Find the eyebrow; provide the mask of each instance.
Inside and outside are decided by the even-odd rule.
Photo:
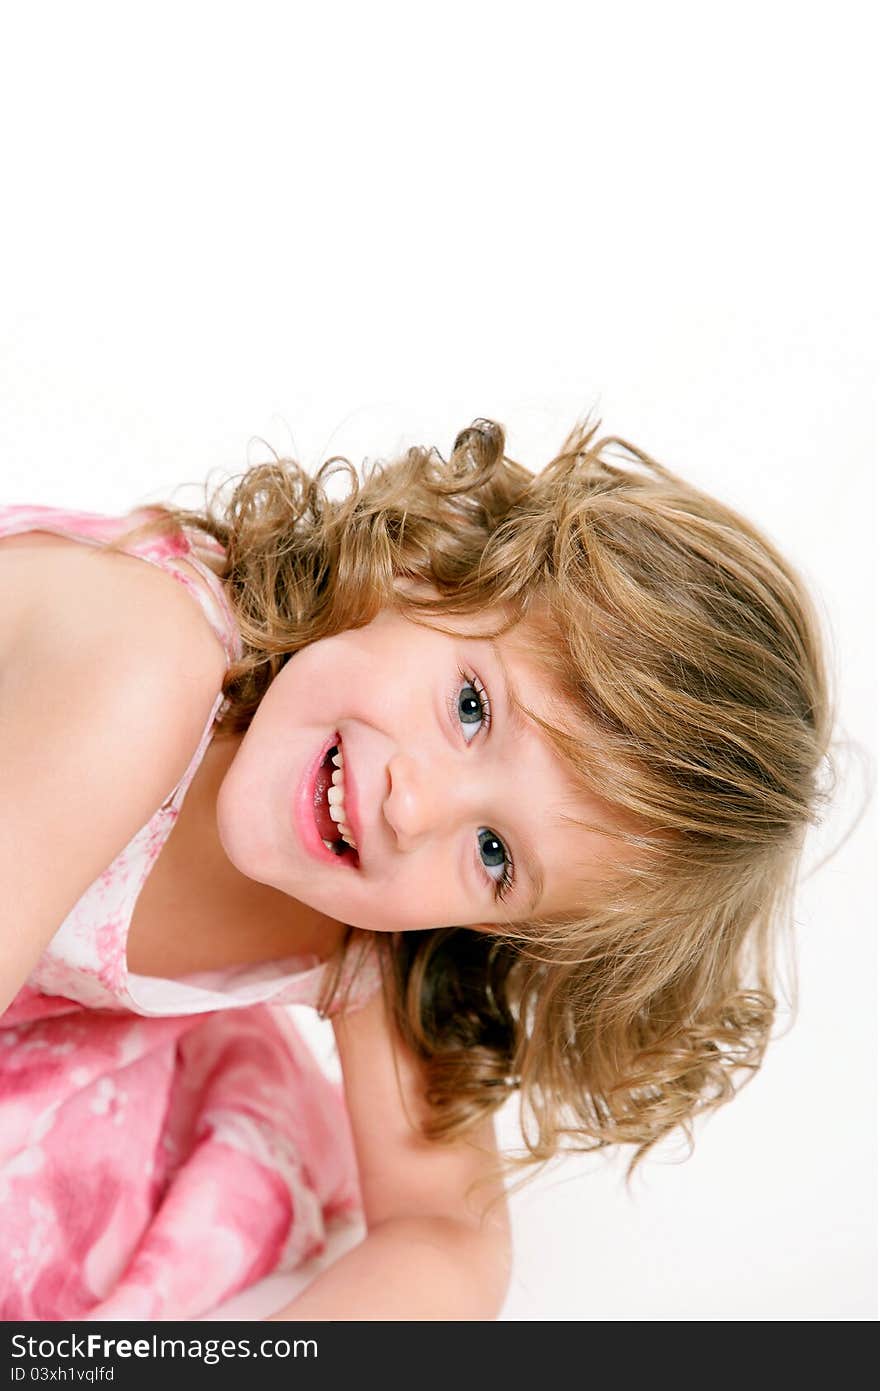
[[[529,733],[529,726],[516,701],[516,690],[496,643],[492,641],[491,648],[502,679],[505,706],[506,726],[514,742],[522,741]],[[517,867],[521,863],[532,886],[532,891],[522,911],[528,915],[534,912],[543,895],[545,887],[545,878],[540,863],[530,851],[524,840],[517,858]]]

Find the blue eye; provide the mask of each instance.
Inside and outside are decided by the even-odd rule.
[[[487,692],[478,678],[459,669],[459,678],[451,705],[453,715],[463,727],[472,728],[475,734],[491,726],[491,708]],[[502,840],[491,829],[483,827],[478,831],[479,862],[483,870],[501,868],[503,873],[497,879],[493,874],[486,875],[494,887],[496,900],[504,899],[509,893],[514,883],[514,864]],[[469,745],[473,740],[466,735],[465,740]]]
[[[513,882],[513,863],[507,852],[503,841],[492,831],[483,827],[478,834],[481,862],[484,867],[502,868],[502,876],[497,879],[492,875],[488,876],[495,886],[495,897],[499,900],[504,899],[511,890]],[[489,857],[488,861],[482,858],[486,853]]]
[[[457,693],[457,717],[463,724],[477,732],[484,728],[489,728],[491,721],[491,708],[485,689],[476,677],[469,677],[465,672],[459,670],[460,683]],[[472,740],[466,736],[466,742],[470,743]]]

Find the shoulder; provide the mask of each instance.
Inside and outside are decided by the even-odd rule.
[[[137,556],[107,551],[70,538],[42,533],[31,533],[0,539],[0,661],[4,669],[22,646],[57,651],[60,657],[74,646],[104,647],[105,656],[115,662],[142,661],[149,653],[156,663],[170,659],[183,686],[193,689],[203,686],[219,690],[226,670],[226,655],[198,602],[171,574]],[[192,569],[193,583],[205,586],[205,580]]]
[[[197,602],[170,574],[136,557],[74,543],[19,552],[25,569],[17,575],[5,617],[0,650],[0,714],[15,728],[21,748],[79,743],[81,766],[88,748],[91,787],[126,775],[131,818],[139,818],[163,786],[154,811],[185,771],[222,689],[227,657]],[[105,800],[114,807],[122,792]]]

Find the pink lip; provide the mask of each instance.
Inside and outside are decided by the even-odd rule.
[[[320,861],[351,869],[355,868],[325,846],[315,824],[313,804],[313,790],[318,770],[331,747],[339,740],[335,731],[326,741],[321,749],[305,768],[294,798],[293,817],[295,826],[306,849]],[[346,807],[348,794],[348,780],[346,776]],[[359,838],[355,831],[355,837],[360,845]],[[354,832],[356,823],[351,823]]]

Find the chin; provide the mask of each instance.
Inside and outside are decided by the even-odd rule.
[[[267,882],[264,876],[265,866],[261,866],[259,856],[255,854],[256,848],[251,827],[241,827],[240,819],[235,815],[234,800],[224,795],[225,783],[218,794],[215,809],[215,821],[219,843],[228,860],[239,873],[258,882]]]

